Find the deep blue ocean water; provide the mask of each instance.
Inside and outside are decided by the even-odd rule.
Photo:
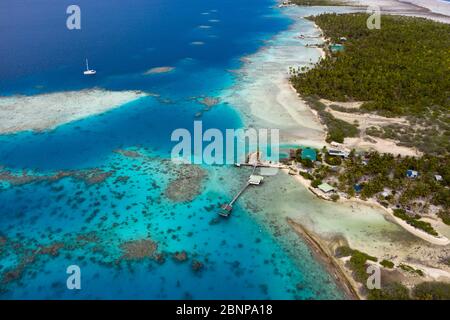
[[[240,67],[242,57],[258,50],[266,39],[289,26],[290,22],[269,0],[221,1],[137,0],[77,1],[82,13],[82,30],[70,31],[66,29],[66,8],[72,1],[26,0],[0,1],[0,95],[29,95],[97,87],[109,90],[141,90],[159,95],[139,99],[107,113],[60,126],[53,130],[40,133],[26,132],[0,137],[0,165],[23,177],[23,170],[33,170],[32,177],[51,175],[60,170],[70,171],[96,168],[112,174],[99,183],[89,184],[75,176],[14,186],[0,180],[0,298],[75,299],[133,298],[140,299],[214,298],[275,299],[335,299],[343,296],[322,266],[312,258],[306,246],[290,231],[277,236],[277,227],[287,227],[281,222],[268,226],[254,216],[249,208],[235,207],[232,219],[216,221],[218,205],[231,197],[246,179],[249,172],[228,167],[201,166],[206,175],[198,195],[190,202],[173,202],[166,195],[165,190],[180,171],[167,161],[171,148],[170,133],[177,128],[192,128],[196,113],[205,109],[194,97],[213,97],[236,81],[231,71]],[[239,113],[230,105],[220,104],[202,114],[204,128],[237,128],[243,126]],[[148,238],[156,243],[165,260],[150,259],[132,260],[123,259],[122,243]],[[66,266],[78,264],[82,271],[82,289],[73,291],[66,289]],[[176,67],[170,74],[142,75],[147,69],[160,66]],[[82,75],[86,56],[98,75],[89,78]],[[41,254],[39,249],[56,244],[63,244],[57,254]],[[171,254],[184,250],[189,255],[186,262],[175,262]],[[128,157],[113,151],[134,150],[143,157]],[[191,269],[194,259],[204,266],[199,272]],[[92,240],[82,240],[89,234]],[[191,44],[200,41],[203,45]]]

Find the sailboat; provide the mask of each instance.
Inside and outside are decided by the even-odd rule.
[[[96,70],[90,69],[89,68],[88,63],[88,59],[86,59],[86,71],[83,72],[85,76],[86,75],[94,75],[96,74]]]

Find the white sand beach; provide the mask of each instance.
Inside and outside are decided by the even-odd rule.
[[[413,265],[424,271],[426,275],[425,277],[416,277],[400,270],[403,275],[409,279],[420,281],[431,280],[439,275],[440,280],[450,281],[450,267],[443,262],[443,257],[447,257],[450,253],[450,246],[444,237],[425,239],[404,228],[401,224],[394,220],[391,214],[377,203],[355,199],[351,200],[341,200],[337,202],[321,200],[306,189],[310,182],[299,176],[288,176],[286,169],[283,173],[266,178],[264,187],[252,189],[242,196],[241,204],[245,206],[263,208],[267,215],[259,218],[269,221],[278,221],[285,218],[289,218],[301,225],[310,232],[318,236],[332,250],[339,245],[346,245],[376,257],[380,260],[385,259],[392,261],[395,265],[404,264]],[[425,272],[425,268],[433,269],[433,272]],[[274,189],[278,196],[274,198]],[[450,230],[450,226],[446,226],[446,230]]]
[[[60,92],[30,96],[16,96],[0,97],[0,134],[8,134],[23,131],[39,131],[51,129],[63,124],[105,112],[142,97],[148,94],[138,91],[109,91],[98,89],[90,89],[88,90]]]
[[[392,209],[388,209],[379,204],[378,202],[373,199],[369,199],[365,201],[357,198],[345,199],[347,198],[340,198],[336,205],[338,206],[341,204],[349,204],[351,207],[360,205],[365,206],[368,208],[374,209],[379,211],[379,213],[389,218],[389,221],[394,222],[415,236],[432,244],[439,246],[446,246],[450,244],[450,240],[444,235],[440,235],[437,237],[431,235],[419,229],[413,227],[408,224],[404,221],[394,216]],[[302,185],[307,189],[309,189],[311,185],[311,181],[306,179],[300,175],[290,175],[291,177]],[[288,174],[289,170],[285,169],[281,170],[286,174]],[[450,227],[444,226],[445,230],[450,230]]]
[[[313,22],[303,19],[302,17],[321,12],[339,10],[344,12],[351,10],[347,8],[322,8],[289,7],[282,11],[295,21],[289,29],[278,34],[268,41],[264,47],[256,53],[244,58],[244,66],[236,72],[238,78],[237,85],[222,94],[221,99],[238,108],[243,116],[246,125],[258,128],[271,128],[280,129],[280,138],[285,143],[299,143],[322,148],[325,144],[325,132],[323,127],[319,122],[316,116],[306,104],[298,95],[289,83],[289,73],[290,67],[312,67],[322,56],[322,51],[313,46],[323,43],[320,31]],[[301,34],[305,34],[304,40],[297,37]]]
[[[270,177],[270,188],[259,188],[251,192],[251,204],[244,193],[242,201],[253,207],[257,197],[259,206],[273,214],[264,218],[270,221],[285,217],[290,218],[318,236],[330,247],[341,241],[354,248],[382,259],[387,259],[398,265],[402,263],[413,265],[424,271],[425,277],[420,279],[401,270],[397,270],[410,282],[439,279],[449,281],[450,267],[442,262],[442,257],[450,254],[450,248],[447,233],[450,228],[444,225],[439,231],[443,236],[439,238],[430,236],[396,220],[392,214],[378,204],[364,201],[342,200],[336,203],[319,199],[307,190],[310,182],[299,176],[287,177],[287,169],[283,178]],[[324,43],[319,30],[312,22],[300,18],[308,15],[320,13],[327,9],[321,8],[288,7],[281,10],[295,21],[290,29],[277,35],[267,43],[263,49],[245,58],[245,65],[237,73],[240,78],[237,86],[224,94],[221,98],[240,110],[247,126],[280,129],[282,142],[319,147],[325,145],[325,131],[312,111],[297,94],[289,83],[289,67],[311,66],[321,58],[321,51],[311,46],[304,46]],[[393,13],[431,17],[436,20],[443,19],[442,15],[436,14],[410,4],[403,4],[397,1],[371,1],[385,4]],[[369,144],[359,137],[360,141],[347,141],[359,147],[370,148],[377,144],[381,152],[390,152],[394,149],[405,155],[416,155],[415,149],[397,148],[394,142],[382,140]],[[376,116],[363,120],[350,114],[348,121],[358,120],[362,126],[383,125],[399,119],[393,120]],[[350,12],[351,8],[340,8],[332,7],[330,11]],[[275,199],[271,195],[274,190],[278,190],[283,195]],[[344,107],[359,107],[360,103],[354,103]],[[344,117],[338,111],[334,115]],[[406,119],[400,119],[401,123],[406,123]],[[306,36],[299,39],[300,33]]]
[[[402,2],[410,3],[427,9],[434,13],[444,14],[442,15],[450,16],[450,3],[442,0],[403,0]]]
[[[382,13],[391,14],[422,17],[445,23],[450,23],[450,3],[438,0],[347,0],[344,1],[350,5],[365,6],[376,6],[380,7]]]
[[[355,9],[343,7],[290,7],[282,9],[284,13],[295,21],[289,29],[270,39],[262,49],[254,54],[244,58],[244,66],[236,72],[239,78],[236,86],[223,93],[221,99],[238,108],[243,116],[245,124],[250,127],[280,129],[280,140],[286,144],[293,144],[306,145],[318,148],[329,145],[325,141],[326,131],[316,114],[297,93],[289,81],[289,68],[313,67],[315,63],[324,58],[324,51],[316,46],[325,42],[321,35],[321,31],[313,22],[303,19],[303,17],[329,11],[350,12]],[[376,125],[387,125],[393,123],[408,123],[403,119],[393,119],[372,115],[371,116],[340,112],[327,108],[334,116],[350,123],[358,120],[362,134],[359,138],[346,138],[344,146],[350,149],[376,150],[380,152],[393,152],[406,156],[418,156],[419,152],[411,148],[397,146],[395,141],[376,138],[366,139],[365,134],[365,128]],[[338,103],[346,107],[357,107],[362,103]],[[327,105],[335,103],[330,101],[322,101]],[[300,33],[305,38],[299,38]]]

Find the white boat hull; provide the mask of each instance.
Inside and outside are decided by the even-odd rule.
[[[85,76],[86,75],[95,75],[96,73],[96,71],[94,70],[88,70],[83,72]]]

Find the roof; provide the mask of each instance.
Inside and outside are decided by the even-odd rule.
[[[334,45],[330,45],[330,50],[333,52],[343,51],[344,50],[344,46],[341,44],[332,44]]]
[[[356,184],[354,185],[354,189],[357,193],[358,192],[362,191],[363,187],[361,184]]]
[[[256,175],[251,175],[249,178],[248,182],[251,184],[255,185],[259,185],[262,181],[264,178],[262,176]]]
[[[328,154],[330,155],[339,156],[348,157],[349,155],[349,153],[345,151],[333,149],[329,149],[331,150],[328,150]]]
[[[301,157],[303,160],[308,159],[312,161],[316,161],[317,157],[317,151],[311,148],[304,148],[301,153]]]
[[[334,187],[330,185],[327,183],[323,183],[317,187],[323,192],[327,193],[334,190]]]
[[[388,191],[384,191],[381,193],[383,197],[388,197],[391,193]]]
[[[442,181],[443,179],[444,178],[440,175],[436,175],[434,176],[437,181]]]
[[[248,162],[249,164],[253,164],[258,163],[259,159],[259,153],[257,152],[253,152],[248,155]]]
[[[409,177],[414,177],[418,176],[418,171],[412,170],[407,170],[406,175]]]

